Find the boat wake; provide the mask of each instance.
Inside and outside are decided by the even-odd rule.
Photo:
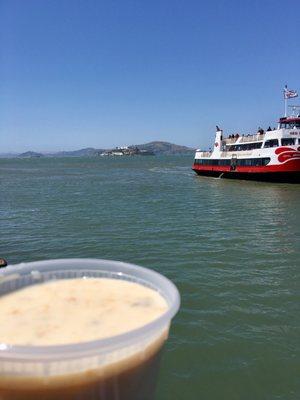
[[[194,174],[189,166],[175,166],[173,167],[154,167],[149,169],[150,172],[158,173],[163,174],[177,174],[190,176]]]

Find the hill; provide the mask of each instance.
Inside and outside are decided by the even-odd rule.
[[[82,157],[86,156],[89,157],[98,155],[99,152],[105,151],[106,150],[91,148],[86,148],[82,149],[73,151],[63,151],[55,153],[48,154],[48,156],[61,157]]]
[[[167,155],[178,154],[193,154],[196,150],[185,146],[177,145],[172,143],[160,141],[154,141],[149,143],[138,145],[137,146],[138,148],[142,150],[147,150],[152,152],[155,154]]]

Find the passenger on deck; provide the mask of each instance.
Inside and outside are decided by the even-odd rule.
[[[258,133],[262,135],[263,133],[264,135],[264,130],[260,127],[258,129]]]
[[[268,131],[272,131],[271,127],[269,126],[267,130]]]

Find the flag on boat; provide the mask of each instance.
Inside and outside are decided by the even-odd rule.
[[[284,98],[287,99],[298,97],[298,95],[297,91],[293,90],[289,90],[286,84],[284,91]]]

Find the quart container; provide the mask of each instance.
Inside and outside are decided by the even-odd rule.
[[[120,279],[135,282],[155,290],[164,297],[169,307],[165,313],[153,321],[137,329],[109,338],[73,344],[50,346],[26,346],[12,345],[0,342],[0,400],[24,399],[29,400],[72,400],[153,400],[161,350],[168,335],[171,320],[179,309],[180,299],[178,291],[172,282],[157,272],[131,264],[107,260],[91,259],[61,259],[18,264],[0,271],[0,297],[13,291],[32,285],[52,280],[90,277]]]

